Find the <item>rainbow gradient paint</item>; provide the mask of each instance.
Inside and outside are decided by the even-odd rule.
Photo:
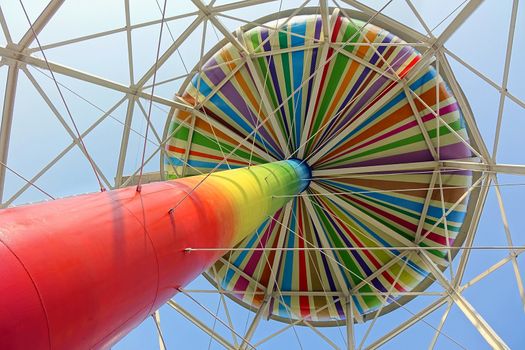
[[[0,211],[0,288],[3,292],[0,302],[0,333],[3,348],[16,349],[79,349],[108,348],[171,298],[180,288],[185,286],[213,264],[225,253],[249,235],[288,201],[308,186],[310,175],[308,167],[295,159],[275,163],[169,181],[144,184],[140,192],[134,187],[61,199],[8,209]]]
[[[218,224],[224,227],[228,227],[228,231],[232,233],[231,243],[226,246],[232,247],[251,234],[267,219],[285,205],[293,196],[305,190],[310,183],[311,172],[307,164],[295,159],[214,173],[210,174],[203,183],[204,175],[187,177],[168,182],[172,182],[178,186],[185,185],[190,189],[199,186],[191,194],[192,201],[198,201],[203,206],[199,209],[205,212],[218,212],[219,207],[221,214]]]

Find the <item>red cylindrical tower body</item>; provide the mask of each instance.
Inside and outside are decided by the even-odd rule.
[[[284,198],[273,198],[274,195],[298,193],[304,188],[300,173],[293,162],[281,162],[252,168],[227,171],[211,176],[195,188],[203,180],[202,176],[144,185],[140,193],[133,188],[73,197],[0,211],[0,349],[87,349],[108,347],[122,337],[175,294],[178,288],[187,284],[219,258],[225,251],[203,251],[185,252],[185,248],[232,247],[285,202]]]

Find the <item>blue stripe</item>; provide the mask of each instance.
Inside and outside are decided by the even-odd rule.
[[[212,103],[248,133],[250,133],[254,130],[250,124],[249,124],[234,111],[228,104],[225,100],[220,97],[219,93],[216,93],[208,100]],[[206,97],[209,95],[212,90],[210,86],[202,79],[200,85],[200,93]],[[262,143],[275,155],[281,154],[278,152],[260,136],[258,132],[255,132],[255,137],[258,141]]]
[[[293,91],[297,90],[301,85],[303,81],[304,61],[304,50],[292,52],[293,85],[294,87]],[[299,89],[294,96],[295,103],[293,116],[295,127],[295,146],[297,147],[300,143],[300,139],[302,120],[301,121],[302,112],[301,114],[302,106],[302,89]],[[301,35],[305,36],[306,31],[306,22],[302,22],[300,23],[295,23],[291,25],[291,33]],[[291,47],[300,46],[304,46],[304,40],[303,38],[291,35]]]
[[[361,196],[365,196],[402,207],[413,211],[417,213],[421,213],[423,209],[423,204],[421,203],[401,198],[382,193],[372,192],[342,183],[334,183],[331,181],[325,181],[336,187],[341,187],[356,193],[361,193]],[[466,213],[462,211],[455,210],[448,215],[446,220],[462,223],[465,217]],[[427,215],[439,219],[444,215],[441,207],[429,205]]]

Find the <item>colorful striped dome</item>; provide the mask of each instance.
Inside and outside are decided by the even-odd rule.
[[[345,319],[346,305],[351,299],[356,318],[371,318],[377,311],[384,313],[408,301],[407,292],[424,289],[430,282],[426,266],[415,252],[402,248],[418,246],[427,247],[434,262],[444,270],[455,254],[444,247],[459,244],[464,240],[463,225],[467,214],[468,194],[464,191],[472,184],[472,173],[465,171],[434,172],[438,160],[467,158],[472,156],[468,135],[458,104],[442,78],[429,63],[418,64],[422,56],[398,37],[376,26],[349,18],[336,11],[330,17],[330,28],[325,33],[320,15],[297,16],[287,23],[270,22],[235,37],[250,55],[230,43],[224,43],[201,65],[204,73],[195,75],[180,98],[196,108],[196,115],[175,109],[168,130],[170,136],[163,168],[170,178],[211,172],[214,168],[228,169],[292,158],[307,162],[312,170],[312,180],[308,189],[271,217],[250,237],[216,263],[206,274],[212,282],[242,304],[253,309],[268,305],[267,316],[288,322],[303,318],[315,323],[329,325]],[[435,183],[442,184],[443,190],[429,190]]]

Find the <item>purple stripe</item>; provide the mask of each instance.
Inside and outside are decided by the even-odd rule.
[[[351,166],[347,166],[346,168],[351,167],[365,166],[382,165],[400,163],[421,162],[434,160],[428,149],[397,155],[392,155],[385,157],[373,159],[352,164]],[[471,156],[470,150],[461,142],[441,147],[439,153],[443,155],[442,160],[451,159],[466,158]]]
[[[342,304],[339,299],[338,301],[336,301],[335,305],[339,315],[340,319],[345,319],[345,311],[343,309]],[[334,301],[336,298],[337,297],[333,297]]]
[[[214,85],[218,85],[226,76],[221,67],[216,65],[218,64],[218,63],[214,57],[207,62],[203,68],[207,68],[207,66],[215,66],[215,67],[205,71],[206,76]]]
[[[330,269],[328,265],[327,259],[325,255],[326,254],[320,254],[323,263],[324,271],[328,280],[330,291],[335,291],[336,289],[333,276],[330,272]],[[318,247],[322,247],[322,244],[319,235],[323,233],[318,232],[315,228],[313,229],[317,243]]]
[[[254,126],[258,124],[258,121],[246,104],[245,100],[239,93],[230,81],[227,81],[219,90],[226,98],[242,115],[245,118]],[[220,84],[226,77],[226,75],[220,67],[208,70],[206,74],[207,78],[216,86]],[[267,130],[262,127],[258,129],[258,133],[275,149],[279,149],[279,146],[275,142]],[[212,65],[216,65],[217,61],[213,58],[208,62]]]
[[[394,59],[391,64],[392,68],[396,71],[400,68],[402,64],[409,60],[409,59],[415,51],[414,49],[410,47],[404,46],[397,55]]]
[[[371,282],[375,288],[381,291],[382,292],[387,292],[387,290],[379,280],[380,279],[374,278]]]

